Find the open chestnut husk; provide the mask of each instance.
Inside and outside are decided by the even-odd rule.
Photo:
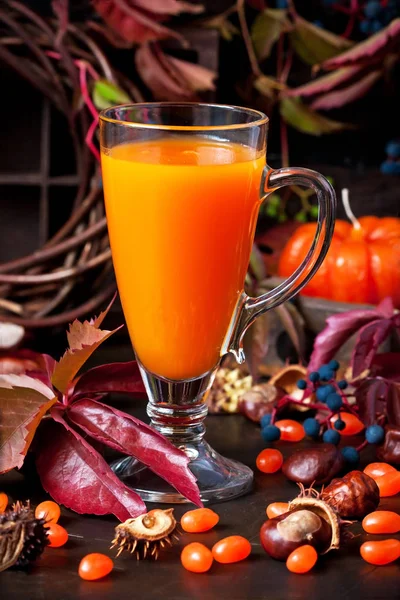
[[[274,559],[284,561],[298,547],[306,544],[314,547],[318,553],[324,553],[329,549],[332,538],[332,530],[327,521],[311,510],[299,508],[288,512],[267,521],[262,526],[260,532],[260,537],[261,543],[265,551]]]
[[[344,518],[349,517],[359,519],[363,518],[378,507],[380,499],[380,494],[378,486],[374,480],[366,474],[360,471],[356,470],[348,473],[342,478],[333,479],[331,483],[322,491],[321,498],[336,510],[339,515]]]

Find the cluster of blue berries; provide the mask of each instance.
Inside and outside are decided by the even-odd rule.
[[[333,424],[333,428],[329,427],[322,434],[322,442],[338,445],[341,440],[340,432],[345,429],[346,423],[341,417],[341,410],[344,404],[342,392],[349,386],[345,379],[336,381],[336,377],[340,364],[335,359],[326,364],[322,365],[318,370],[309,374],[309,383],[304,379],[300,379],[297,383],[298,389],[305,391],[310,386],[319,402],[326,405],[332,415],[337,417]],[[275,425],[271,423],[271,414],[266,414],[260,420],[262,438],[266,441],[271,442],[279,440],[281,435],[280,429]],[[365,442],[372,444],[380,444],[384,439],[385,432],[382,426],[376,424],[365,428]],[[307,418],[303,423],[304,433],[315,440],[320,438],[323,427],[316,418]],[[355,464],[359,462],[359,451],[350,445],[340,449],[347,463]]]
[[[386,145],[385,150],[387,158],[381,165],[380,169],[383,174],[400,175],[400,140],[392,140]]]
[[[360,31],[366,35],[369,35],[377,33],[391,22],[399,14],[400,2],[397,0],[389,0],[386,5],[382,5],[379,0],[369,0],[364,6],[363,10],[364,16],[360,23]]]

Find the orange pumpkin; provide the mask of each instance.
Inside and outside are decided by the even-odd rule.
[[[366,216],[357,220],[361,227],[356,227],[344,221],[337,220],[331,246],[325,259],[319,270],[310,282],[303,289],[301,293],[310,296],[317,296],[337,301],[376,304],[385,297],[391,296],[396,307],[400,307],[400,218]],[[283,278],[291,275],[307,254],[315,234],[316,223],[308,223],[298,227],[284,248],[279,261],[278,272]]]

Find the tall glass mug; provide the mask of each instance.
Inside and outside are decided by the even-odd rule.
[[[188,103],[150,103],[120,106],[104,110],[100,116],[102,170],[109,236],[119,292],[129,332],[149,398],[148,411],[153,427],[186,453],[204,501],[223,500],[243,494],[251,487],[253,474],[248,467],[219,455],[204,440],[207,394],[222,356],[231,351],[239,363],[243,362],[242,338],[246,330],[260,314],[290,299],[304,286],[317,270],[328,250],[334,226],[335,194],[328,181],[315,171],[294,167],[274,170],[265,164],[268,119],[262,112],[231,106]],[[249,298],[244,291],[244,282],[250,256],[260,203],[273,190],[292,184],[310,187],[316,192],[319,208],[317,233],[306,258],[294,274],[272,291],[257,298]],[[115,472],[130,483],[146,501],[183,502],[183,497],[133,459],[125,458],[113,464]]]

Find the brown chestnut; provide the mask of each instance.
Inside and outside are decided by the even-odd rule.
[[[380,494],[379,489],[375,481],[365,473],[357,470],[348,473],[343,478],[335,479],[322,491],[321,498],[337,511],[340,517],[347,518],[351,517],[361,519],[378,507],[380,499]]]
[[[264,549],[272,558],[283,561],[287,559],[290,553],[300,546],[306,544],[311,545],[316,549],[318,553],[324,553],[329,549],[332,538],[332,529],[328,522],[311,510],[305,509],[295,509],[277,517],[269,520],[262,525],[260,532],[260,537],[261,543]]]
[[[296,450],[284,463],[282,469],[285,476],[292,481],[302,483],[306,485],[317,484],[322,484],[330,481],[343,468],[344,460],[340,451],[332,444],[322,444],[313,448]]]
[[[377,454],[377,458],[382,461],[387,462],[398,465],[400,464],[400,426],[387,426],[385,429],[385,438],[384,442],[378,449]]]

